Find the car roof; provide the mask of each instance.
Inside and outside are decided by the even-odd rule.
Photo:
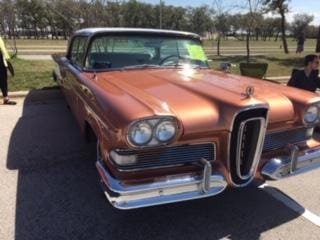
[[[191,38],[200,39],[200,37],[198,34],[187,32],[181,31],[165,30],[159,29],[139,28],[87,28],[76,31],[74,35],[83,35],[92,36],[98,34],[138,34],[155,35],[159,36],[160,35],[178,37],[187,37]]]

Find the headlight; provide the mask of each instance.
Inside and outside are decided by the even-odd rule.
[[[304,119],[305,123],[310,124],[315,123],[318,119],[319,110],[317,106],[314,105],[309,107],[308,108],[305,112],[304,115]]]
[[[150,124],[146,122],[139,122],[134,125],[131,128],[129,132],[129,137],[133,144],[138,145],[142,145],[146,144],[152,139],[152,135],[153,133],[152,128]]]
[[[148,118],[139,120],[131,124],[131,126],[129,127],[127,139],[129,144],[132,146],[141,147],[150,147],[162,145],[171,143],[171,142],[177,135],[179,131],[179,126],[177,121],[174,117],[170,116],[156,116]]]
[[[175,124],[171,121],[167,121],[167,120],[159,123],[156,128],[155,133],[156,139],[161,142],[165,142],[171,140],[176,134],[176,128]]]

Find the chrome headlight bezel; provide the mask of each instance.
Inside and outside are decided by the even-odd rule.
[[[320,103],[316,103],[314,104],[310,104],[305,110],[302,117],[303,119],[304,124],[310,126],[310,125],[314,125],[318,123],[319,123],[320,118]],[[312,117],[311,115],[312,113],[313,115]],[[308,114],[309,116],[306,115]],[[311,118],[309,117],[311,116]],[[310,119],[307,119],[308,118]]]
[[[179,125],[177,120],[175,117],[167,116],[160,116],[158,117],[154,117],[142,119],[136,121],[131,124],[130,125],[128,129],[127,136],[127,140],[130,146],[135,147],[141,148],[142,147],[152,147],[156,146],[167,145],[171,143],[177,138],[179,131]],[[138,144],[132,139],[131,134],[132,130],[139,124],[142,124],[140,123],[145,123],[149,125],[151,127],[152,131],[152,135],[151,139],[147,142],[143,144]],[[164,123],[171,123],[174,128],[174,133],[171,137],[167,139],[162,141],[160,137],[158,136],[157,135],[157,129]]]

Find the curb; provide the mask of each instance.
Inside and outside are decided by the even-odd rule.
[[[10,98],[19,98],[26,97],[29,93],[31,91],[17,91],[13,92],[9,92],[8,95]]]
[[[59,87],[51,87],[49,88],[37,89],[33,90],[19,91],[9,92],[8,95],[10,98],[23,98],[30,94],[32,92],[37,91],[45,93],[45,92],[50,93],[48,92],[53,92],[55,90],[59,90]],[[0,96],[1,99],[3,97],[1,96]]]
[[[290,76],[280,76],[278,77],[266,77],[266,79],[275,80],[275,81],[280,80],[278,81],[284,80],[288,80],[292,77]]]

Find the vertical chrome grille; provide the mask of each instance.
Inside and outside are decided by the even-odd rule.
[[[253,178],[261,155],[265,134],[266,128],[267,108],[258,108],[244,111],[238,114],[235,118],[230,140],[230,167],[231,177],[234,184],[240,186],[248,184]]]
[[[263,138],[262,134],[264,135],[263,129],[265,125],[265,118],[254,118],[245,121],[241,123],[240,128],[238,135],[238,144],[237,149],[238,147],[237,160],[237,173],[239,177],[243,180],[249,179],[252,175],[255,169],[253,165],[254,165],[257,158],[262,154],[260,149],[262,144]]]

